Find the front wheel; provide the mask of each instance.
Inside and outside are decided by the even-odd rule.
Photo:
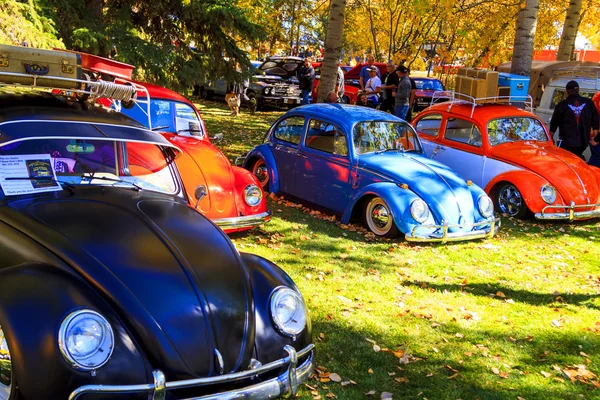
[[[269,190],[269,173],[268,168],[265,163],[263,159],[259,159],[252,165],[252,174],[256,177],[260,184],[262,188],[265,192]]]
[[[255,113],[257,109],[258,103],[255,92],[251,92],[247,94],[248,99],[247,102],[247,107],[250,113],[253,114]]]
[[[394,221],[389,208],[385,201],[379,197],[373,197],[366,205],[364,209],[364,219],[368,227],[375,235],[387,237],[396,237],[399,235],[399,231]]]
[[[531,212],[528,208],[522,195],[516,186],[510,183],[503,183],[496,187],[492,195],[496,207],[503,213],[507,214],[512,217],[524,219],[530,216]]]
[[[0,327],[0,400],[14,400],[18,398],[12,370],[12,362],[10,352],[8,348],[5,336],[1,326]]]

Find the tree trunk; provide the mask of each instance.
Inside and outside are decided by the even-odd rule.
[[[324,57],[321,69],[320,81],[318,91],[318,102],[323,102],[329,92],[336,91],[337,72],[339,59],[341,54],[343,39],[344,18],[346,5],[347,0],[331,0],[330,10],[326,36],[325,41]]]
[[[518,13],[514,43],[511,73],[526,76],[530,76],[535,35],[537,26],[537,19],[539,8],[539,0],[523,0],[525,3]]]
[[[103,14],[104,0],[85,0],[86,8],[90,14],[92,16],[97,19],[99,23],[103,23]]]
[[[573,56],[577,33],[581,19],[581,12],[583,0],[570,0],[568,9],[567,10],[563,27],[563,30],[559,47],[557,54],[557,61],[570,61]]]

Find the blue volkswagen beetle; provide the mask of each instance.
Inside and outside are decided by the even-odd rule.
[[[374,235],[393,237],[403,232],[407,241],[453,241],[492,237],[499,226],[493,212],[493,203],[481,188],[463,180],[449,167],[425,158],[418,136],[408,123],[389,114],[363,107],[337,104],[315,104],[300,107],[289,111],[276,121],[269,130],[263,143],[247,154],[243,166],[255,174],[265,189],[275,193],[282,193],[342,214],[341,223],[348,223],[352,219],[363,220]]]

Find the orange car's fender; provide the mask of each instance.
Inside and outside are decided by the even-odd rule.
[[[255,176],[249,171],[243,168],[235,166],[231,166],[235,181],[235,195],[238,212],[244,215],[249,215],[262,213],[267,211],[266,197],[264,192],[263,192],[260,184]],[[245,201],[244,196],[244,192],[245,188],[252,184],[256,185],[262,192],[262,199],[259,205],[253,207],[248,205]]]
[[[549,205],[541,198],[540,191],[543,185],[548,184],[547,180],[534,172],[526,170],[518,170],[514,171],[509,171],[498,175],[487,184],[485,191],[491,197],[494,195],[493,190],[502,182],[508,182],[514,185],[520,192],[528,208],[533,212],[541,212],[542,209]],[[563,200],[559,193],[557,193],[557,198],[554,204],[563,202]]]

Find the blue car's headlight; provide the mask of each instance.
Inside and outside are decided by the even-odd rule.
[[[287,287],[279,287],[272,292],[270,303],[271,317],[276,328],[282,333],[289,336],[295,336],[302,332],[306,325],[307,320],[304,302],[300,294],[293,290]]]
[[[429,209],[426,203],[421,199],[416,199],[411,203],[410,210],[412,216],[416,222],[420,223],[424,223],[428,219],[429,215]]]
[[[480,212],[483,217],[487,218],[493,215],[494,208],[493,203],[493,201],[486,195],[481,195],[478,200],[478,207]]]
[[[540,194],[543,200],[548,204],[553,204],[556,200],[557,195],[555,187],[552,186],[548,184],[544,184],[541,189]]]
[[[107,320],[100,314],[94,311],[87,309],[83,309],[74,312],[67,316],[60,326],[59,335],[59,347],[63,356],[72,367],[86,371],[98,369],[108,362],[112,354],[114,347],[114,335],[111,327]]]
[[[256,185],[252,184],[247,186],[244,190],[244,199],[245,201],[248,205],[253,207],[259,205],[262,199],[262,192],[260,188]]]

